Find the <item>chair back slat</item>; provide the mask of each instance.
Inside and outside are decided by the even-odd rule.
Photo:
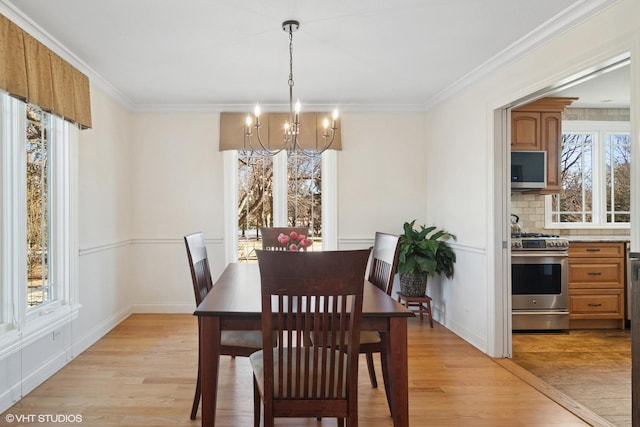
[[[399,244],[400,240],[400,236],[380,232],[376,232],[374,245],[371,258],[372,258],[368,279],[369,281],[389,295],[391,295],[393,283],[398,261],[398,257],[400,246]]]
[[[264,384],[270,384],[264,391],[264,401],[285,399],[292,404],[297,400],[346,400],[352,392],[357,391],[357,365],[364,278],[370,250],[312,252],[306,253],[257,250],[257,255],[260,268],[262,292],[262,317],[264,348]],[[272,351],[270,344],[272,334],[277,335],[280,345]],[[311,347],[309,338],[312,334],[316,344]]]
[[[202,232],[187,235],[184,237],[189,263],[194,291],[196,306],[198,306],[207,295],[213,286],[209,262],[208,259],[204,235]]]
[[[291,232],[295,232],[299,235],[303,235],[309,237],[309,227],[261,227],[260,230],[262,241],[263,250],[283,251],[287,251],[289,248],[278,241],[278,237],[281,233],[290,236]],[[302,250],[307,252],[307,247],[303,247]]]

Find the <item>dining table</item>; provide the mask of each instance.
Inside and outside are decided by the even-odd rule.
[[[261,330],[261,282],[258,263],[230,263],[194,313],[200,320],[200,346],[202,413],[202,426],[211,427],[215,426],[217,399],[225,399],[224,394],[218,395],[218,385],[221,332],[229,330]],[[387,365],[382,368],[386,371],[389,382],[386,386],[394,427],[405,427],[409,426],[407,327],[407,319],[416,315],[371,283],[365,280],[363,296],[363,305],[361,321],[361,330],[379,331],[385,346]]]

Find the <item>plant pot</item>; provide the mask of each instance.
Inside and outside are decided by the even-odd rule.
[[[400,275],[400,290],[403,295],[410,297],[424,297],[426,293],[428,274],[426,273],[404,273]]]

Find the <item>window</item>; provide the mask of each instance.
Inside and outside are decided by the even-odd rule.
[[[603,122],[563,121],[563,129],[561,155],[561,192],[547,197],[547,227],[628,227],[630,219],[630,184],[631,140],[628,122]]]
[[[327,150],[321,156],[309,157],[301,153],[282,152],[274,156],[265,156],[253,150],[225,150],[225,164],[227,215],[225,239],[227,243],[227,262],[255,262],[255,250],[262,247],[259,232],[260,226],[307,226],[314,241],[313,249],[336,249],[336,154],[335,150]]]
[[[72,306],[75,279],[74,267],[75,228],[72,224],[71,146],[77,142],[77,129],[60,118],[43,111],[36,106],[26,104],[4,93],[0,93],[0,137],[2,144],[0,155],[2,193],[0,197],[0,279],[0,332],[20,330],[23,334],[33,329],[44,330],[58,326],[53,318],[58,315],[69,319],[69,314],[77,315],[77,308]]]
[[[259,231],[260,227],[286,226],[291,227],[309,227],[309,237],[313,237],[315,249],[322,245],[322,156],[310,157],[298,152],[281,152],[274,156],[268,156],[254,150],[238,150],[238,260],[245,262],[256,261],[255,249],[260,249],[262,245]]]

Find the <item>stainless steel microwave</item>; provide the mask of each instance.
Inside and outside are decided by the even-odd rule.
[[[516,190],[539,189],[546,187],[546,163],[547,165],[546,151],[511,151],[511,187]]]

